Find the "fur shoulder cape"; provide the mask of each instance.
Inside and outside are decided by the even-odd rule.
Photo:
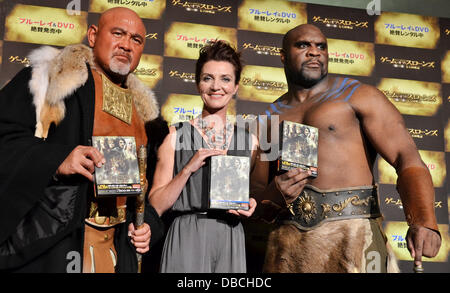
[[[48,134],[49,127],[53,123],[57,124],[64,119],[65,113],[65,108],[64,99],[70,96],[79,88],[86,83],[88,76],[87,62],[93,68],[95,68],[93,54],[91,49],[85,45],[81,44],[67,46],[62,49],[58,49],[48,46],[44,46],[32,51],[28,58],[29,58],[32,69],[32,75],[29,85],[30,91],[33,97],[33,103],[36,109],[36,126],[35,137],[46,138]],[[133,74],[129,74],[126,81],[126,85],[131,91],[136,109],[140,117],[146,122],[155,119],[159,113],[159,108],[153,91],[146,86]]]

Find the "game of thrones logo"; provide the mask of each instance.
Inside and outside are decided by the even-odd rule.
[[[156,84],[163,78],[162,69],[163,57],[158,55],[142,54],[139,65],[133,73],[142,81],[151,88],[155,88]]]
[[[427,82],[412,80],[386,78],[382,78],[377,86],[378,89],[385,94],[388,99],[393,103],[402,114],[425,116],[433,116],[439,108],[442,103],[441,90],[441,83]]]
[[[158,33],[149,33],[147,34],[146,34],[145,38],[151,40],[157,40],[158,38]]]
[[[222,13],[232,13],[232,6],[226,6],[203,3],[178,0],[172,0],[171,3],[174,6],[178,6],[182,7],[186,9],[186,11],[193,12],[207,13],[211,14]]]
[[[395,92],[383,90],[382,91],[388,98],[393,100],[396,102],[412,103],[435,102],[438,100],[438,96],[432,95],[430,95],[410,93]]]
[[[428,136],[432,137],[433,136],[438,136],[438,131],[437,129],[431,130],[433,129],[422,129],[408,128],[408,131],[410,135],[414,138],[423,138]]]
[[[242,46],[242,47],[245,51],[247,49],[255,51],[257,54],[266,55],[276,56],[280,56],[280,52],[281,48],[274,46],[263,45],[248,43],[244,43]]]
[[[180,72],[177,70],[170,70],[169,75],[169,77],[174,78],[176,78],[181,80],[184,82],[195,83],[195,73],[181,72]]]
[[[243,78],[242,80],[242,84],[245,85],[250,85],[259,90],[278,91],[283,91],[287,90],[287,84],[282,82],[271,81],[265,80],[261,80],[255,79],[253,80],[249,78]]]
[[[368,21],[355,21],[343,19],[329,18],[327,17],[323,18],[320,16],[313,16],[313,18],[312,19],[314,23],[318,22],[324,24],[325,26],[330,27],[342,29],[350,29],[352,30],[356,28],[369,28],[368,25]]]
[[[287,83],[285,77],[283,68],[248,65],[243,68],[240,86],[238,92],[239,99],[262,102],[268,102],[270,103],[277,99],[280,95],[287,91]]]
[[[398,68],[412,69],[419,70],[423,68],[435,68],[435,61],[429,61],[431,62],[405,59],[393,58],[382,56],[380,59],[381,63],[388,63],[393,65],[393,67]]]
[[[138,68],[133,72],[136,76],[137,75],[156,76],[157,69],[155,68]]]
[[[27,57],[23,57],[16,55],[15,56],[11,55],[10,57],[9,55],[8,61],[11,63],[21,64],[26,67],[27,67],[31,64],[29,64],[29,59]]]

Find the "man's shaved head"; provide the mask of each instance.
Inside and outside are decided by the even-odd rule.
[[[98,69],[108,76],[111,80],[115,80],[117,83],[121,83],[129,73],[135,70],[140,60],[143,50],[145,42],[146,30],[144,23],[137,13],[130,9],[123,7],[115,7],[106,11],[101,15],[97,26],[91,25],[88,31],[88,37],[89,45],[93,48],[94,58]]]
[[[145,32],[145,27],[142,20],[136,12],[128,8],[124,7],[115,7],[107,10],[102,13],[98,22],[98,25],[99,29],[106,23],[115,19],[116,18],[121,17],[125,17],[131,21],[135,21],[139,24],[141,25]]]
[[[305,88],[309,88],[317,84],[327,76],[328,70],[328,57],[327,42],[326,38],[319,28],[310,24],[302,24],[290,30],[284,35],[281,53],[281,59],[284,65],[286,77],[289,83],[298,85]]]
[[[324,38],[326,38],[324,34],[322,32],[317,26],[310,24],[303,24],[293,28],[286,33],[283,38],[282,45],[283,50],[286,50],[289,45],[290,42],[292,42],[292,37],[295,35],[301,34],[305,34],[307,32],[311,32],[311,31],[316,33]]]

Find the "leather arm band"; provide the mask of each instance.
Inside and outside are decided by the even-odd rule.
[[[405,169],[398,175],[397,184],[397,189],[401,198],[407,222],[409,226],[414,225],[419,225],[436,231],[439,233],[435,214],[434,205],[435,198],[433,185],[431,176],[428,170],[422,167],[410,167]]]

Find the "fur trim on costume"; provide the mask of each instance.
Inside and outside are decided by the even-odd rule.
[[[31,52],[28,58],[32,67],[32,77],[29,83],[30,91],[33,96],[33,102],[36,108],[36,127],[35,136],[45,138],[47,137],[49,128],[52,123],[58,124],[65,118],[65,108],[64,99],[70,96],[79,88],[86,83],[88,76],[86,62],[95,70],[95,67],[93,54],[90,48],[82,44],[68,46],[61,50],[48,46],[42,47]],[[159,113],[159,108],[155,97],[153,91],[146,86],[133,74],[129,74],[127,78],[126,84],[132,93],[137,112],[142,119],[147,122],[156,118]]]
[[[141,118],[146,122],[154,119],[158,117],[159,112],[158,103],[156,102],[156,98],[153,91],[142,82],[133,74],[129,74],[126,83],[127,88],[131,90],[136,109]]]

